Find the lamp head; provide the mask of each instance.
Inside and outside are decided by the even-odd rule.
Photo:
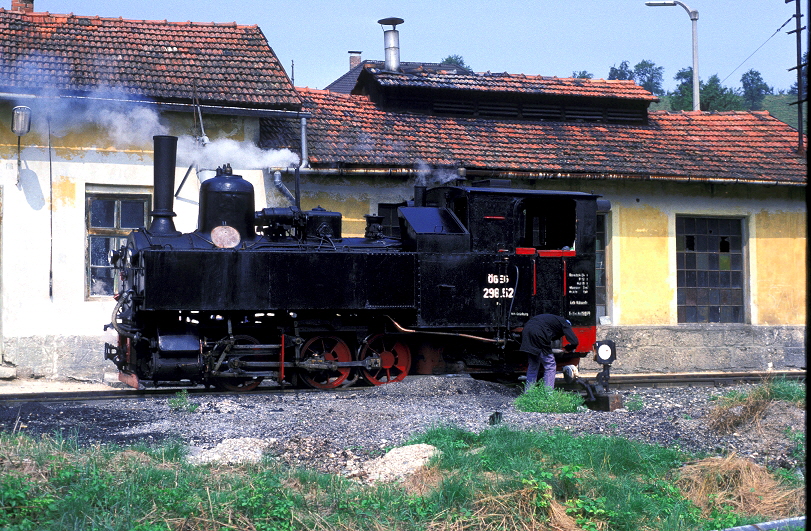
[[[12,109],[12,124],[11,128],[13,133],[19,137],[25,135],[30,131],[31,121],[31,109],[26,106],[17,106]]]

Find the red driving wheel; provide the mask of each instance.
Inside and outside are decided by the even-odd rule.
[[[363,373],[366,379],[374,385],[379,385],[401,381],[406,377],[410,369],[411,359],[410,351],[407,345],[403,343],[393,336],[387,336],[383,334],[378,334],[367,340],[360,353],[361,360],[371,357],[380,357],[380,368],[363,369]]]
[[[346,342],[337,337],[325,336],[317,336],[308,340],[302,347],[302,359],[306,361],[309,357],[318,361],[333,362],[348,362],[352,361],[351,351]],[[350,375],[351,367],[338,367],[334,369],[321,369],[303,370],[300,375],[304,382],[313,388],[328,389],[339,387]]]

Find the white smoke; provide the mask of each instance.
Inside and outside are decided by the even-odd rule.
[[[234,170],[243,170],[273,168],[285,168],[299,165],[299,156],[288,149],[274,150],[263,150],[250,142],[239,142],[227,138],[214,140],[203,145],[194,138],[189,136],[179,138],[177,154],[179,166],[189,166],[195,163],[200,170],[212,170],[227,163],[231,165]]]
[[[455,170],[439,167],[433,167],[427,164],[423,160],[418,160],[415,166],[418,175],[416,179],[415,185],[419,186],[442,185],[453,181],[459,178]]]
[[[43,94],[38,98],[27,100],[24,104],[32,108],[33,126],[40,131],[47,131],[53,136],[58,138],[92,127],[96,127],[104,132],[110,144],[119,147],[130,147],[150,145],[152,136],[168,133],[167,127],[161,123],[159,112],[149,104],[132,100],[131,96],[112,89],[100,88],[82,97],[61,97],[56,94]]]
[[[106,138],[106,145],[89,147],[146,148],[153,146],[153,136],[169,134],[169,128],[162,123],[160,114],[156,106],[148,102],[133,100],[130,95],[108,88],[100,88],[82,97],[60,97],[55,93],[19,102],[32,108],[33,130],[47,131],[54,137],[60,138],[72,133],[96,127],[103,136],[91,135],[90,138]],[[234,169],[285,168],[299,164],[299,156],[288,149],[266,151],[249,142],[239,142],[228,139],[217,139],[203,146],[193,136],[182,136],[178,143],[178,166],[196,164],[200,170],[213,169],[229,162]]]

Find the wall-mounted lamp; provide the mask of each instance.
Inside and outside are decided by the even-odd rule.
[[[26,106],[17,106],[12,109],[12,123],[11,130],[18,138],[17,180],[16,185],[20,187],[21,148],[21,144],[20,137],[26,134],[30,131],[31,121],[31,109]]]

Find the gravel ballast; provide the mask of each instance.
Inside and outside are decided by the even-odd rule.
[[[406,443],[412,436],[434,425],[453,425],[476,432],[489,428],[492,413],[501,412],[501,424],[516,429],[561,429],[573,434],[615,435],[634,440],[671,447],[676,446],[689,452],[735,453],[764,465],[794,468],[800,464],[792,452],[796,444],[787,436],[788,430],[805,431],[805,411],[782,402],[771,407],[758,426],[743,426],[731,434],[714,434],[705,418],[718,396],[752,387],[746,385],[731,387],[675,387],[618,391],[626,404],[642,405],[640,410],[621,409],[613,412],[586,411],[567,414],[523,413],[511,405],[521,389],[473,379],[467,376],[416,376],[399,383],[371,388],[357,388],[337,393],[319,392],[292,392],[272,394],[189,395],[189,402],[199,405],[194,412],[170,408],[168,397],[147,397],[97,403],[44,403],[0,406],[0,429],[34,435],[59,433],[77,439],[80,444],[113,443],[123,445],[139,442],[156,443],[179,439],[189,446],[191,455],[203,462],[210,454],[223,461],[237,461],[240,452],[257,452],[257,448],[295,464],[329,472],[351,475],[359,464],[381,455],[388,449]]]

